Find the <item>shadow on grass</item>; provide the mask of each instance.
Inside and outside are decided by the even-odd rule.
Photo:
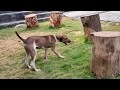
[[[62,26],[58,27],[55,27],[49,26],[49,29],[57,29],[62,28]]]
[[[49,26],[49,29],[58,29],[67,27],[71,27],[72,26],[67,26],[64,24],[60,25],[62,26],[56,27]]]
[[[93,45],[94,42],[89,40],[87,39],[89,38],[84,37],[85,39],[84,38],[84,43],[88,44]]]
[[[39,26],[37,27],[31,28],[27,28],[27,27],[22,31],[26,31],[37,30],[41,27]]]

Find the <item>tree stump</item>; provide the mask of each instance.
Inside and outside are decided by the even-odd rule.
[[[110,77],[114,78],[120,71],[120,32],[114,32],[106,31],[103,31],[99,32],[94,32],[90,35],[93,35],[94,39],[93,37],[94,44],[92,49],[92,53],[93,53],[91,62],[90,67],[91,71],[98,77],[96,78],[103,78]]]
[[[37,14],[28,14],[30,15],[26,15],[25,18],[25,22],[28,28],[38,27],[39,25],[38,21],[37,20]]]
[[[93,40],[93,38],[90,34],[90,33],[95,32],[97,32],[102,31],[101,26],[99,15],[99,14],[90,16],[81,17],[81,19],[84,29],[84,33],[86,38],[91,41]]]
[[[51,11],[50,18],[50,26],[55,27],[60,27],[61,26],[62,16],[62,12],[54,11],[52,13]]]

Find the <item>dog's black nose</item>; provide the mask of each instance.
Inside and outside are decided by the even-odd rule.
[[[68,43],[72,42],[70,41],[69,39]]]

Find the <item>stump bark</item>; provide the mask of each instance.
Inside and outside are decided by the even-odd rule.
[[[29,28],[38,27],[39,25],[38,21],[37,20],[37,14],[28,14],[30,15],[26,15],[25,18],[25,22],[27,26],[27,28]]]
[[[52,13],[51,11],[50,18],[50,26],[53,27],[60,27],[61,26],[62,16],[62,12],[54,11]]]
[[[97,32],[102,31],[101,26],[99,15],[99,14],[90,16],[81,17],[82,25],[83,23],[84,33],[86,38],[91,41],[93,40],[93,38],[90,34],[90,33],[95,32]]]
[[[96,78],[103,78],[112,77],[112,78],[116,77],[116,76],[120,71],[120,32],[113,32],[105,31],[107,32],[100,31],[102,32],[95,32],[90,35],[93,35],[94,39],[93,37],[94,44],[92,50],[92,58],[90,66],[91,71],[98,77]]]

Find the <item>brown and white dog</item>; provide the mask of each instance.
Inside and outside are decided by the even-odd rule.
[[[56,43],[57,41],[62,42],[67,45],[67,43],[70,43],[71,41],[66,35],[62,34],[51,35],[41,36],[33,36],[26,38],[28,39],[23,39],[18,33],[16,30],[15,32],[19,39],[21,39],[23,41],[25,50],[26,52],[26,56],[25,63],[28,67],[30,69],[35,69],[33,70],[38,71],[41,69],[37,69],[35,65],[36,53],[36,49],[43,49],[45,50],[45,54],[44,58],[47,59],[47,49],[50,48],[51,48],[51,49],[58,57],[63,58],[65,57],[63,56],[61,56],[55,49]],[[30,55],[32,60],[30,64],[29,63],[28,56]],[[14,28],[18,28],[16,27],[21,26],[21,25],[18,25]],[[23,25],[25,24],[21,24]]]

